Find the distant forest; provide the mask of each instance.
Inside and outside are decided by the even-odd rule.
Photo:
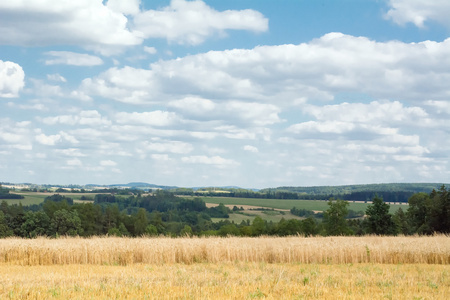
[[[202,196],[211,196],[232,197],[247,198],[309,200],[327,200],[331,198],[352,201],[370,201],[377,196],[381,197],[385,202],[400,203],[407,203],[409,198],[416,193],[429,193],[433,190],[439,189],[443,184],[435,183],[393,183],[391,184],[378,184],[356,185],[334,186],[295,187],[287,187],[269,188],[256,191],[246,189],[232,188],[220,188],[220,192],[213,188],[204,188],[196,190],[192,189],[182,188],[171,189],[171,191],[179,195]]]

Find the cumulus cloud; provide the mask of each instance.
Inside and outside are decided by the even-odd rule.
[[[153,72],[146,70],[129,67],[122,68],[112,68],[92,79],[88,78],[83,80],[81,86],[80,91],[77,93],[87,96],[92,95],[96,95],[126,103],[136,104],[149,103],[156,101],[156,95],[158,95],[158,86],[155,82]]]
[[[247,30],[257,32],[265,32],[268,28],[268,20],[260,13],[256,11],[248,9],[239,11],[231,10],[220,12],[213,9],[202,1],[198,1],[172,0],[169,6],[165,7],[160,10],[149,10],[137,15],[134,20],[135,29],[143,33],[145,38],[164,38],[171,42],[182,44],[196,45],[201,43],[207,38],[216,35],[224,35],[226,30]]]
[[[157,53],[157,49],[153,47],[150,47],[144,46],[144,51],[147,53],[152,55]]]
[[[146,141],[142,143],[142,149],[151,152],[173,153],[178,154],[185,154],[190,152],[193,150],[193,146],[191,144],[179,141],[163,140],[156,138],[155,138],[150,141]]]
[[[111,160],[102,160],[101,162],[100,160],[100,165],[104,167],[113,167],[117,165],[117,163]]]
[[[19,93],[23,88],[25,84],[24,82],[25,74],[21,66],[13,62],[0,60],[0,97],[9,98],[18,97]]]
[[[109,52],[108,47],[127,46],[136,45],[142,43],[142,38],[128,29],[128,20],[124,14],[133,11],[132,6],[137,1],[132,1],[127,4],[122,1],[113,1],[106,7],[101,0],[58,1],[48,0],[26,0],[24,1],[1,1],[0,6],[0,13],[2,17],[0,21],[0,44],[30,46],[61,45],[70,45],[83,46],[87,48],[94,48],[105,53]]]
[[[141,113],[137,112],[130,113],[122,112],[116,114],[116,121],[120,124],[138,124],[156,126],[169,126],[174,124],[178,122],[180,118],[176,114],[172,112],[162,111],[156,110],[158,111],[144,112]]]
[[[250,145],[246,145],[242,148],[246,151],[254,153],[258,153],[259,152],[258,148]]]
[[[28,150],[32,150],[32,144],[30,140],[32,135],[29,122],[14,122],[7,118],[0,118],[0,150],[11,149]]]
[[[65,51],[51,51],[44,53],[53,58],[45,60],[45,64],[48,65],[63,64],[67,65],[80,66],[94,66],[103,64],[102,59],[96,56]]]
[[[46,135],[42,133],[42,134],[37,135],[35,138],[38,143],[45,145],[52,146],[61,141],[61,135],[58,134],[54,135]]]
[[[201,164],[212,165],[221,168],[226,167],[235,166],[239,165],[239,163],[231,159],[226,159],[219,156],[212,156],[212,157],[201,155],[197,155],[199,156],[192,156],[182,157],[181,161],[184,163],[195,164]]]
[[[281,109],[274,105],[254,102],[232,101],[214,101],[197,97],[187,97],[182,99],[172,101],[168,103],[169,107],[176,110],[181,115],[199,120],[205,120],[216,121],[223,120],[234,124],[260,126],[270,125],[281,122],[279,115]]]
[[[47,79],[53,81],[63,82],[67,82],[66,78],[65,78],[59,74],[55,73],[57,74],[47,74]]]
[[[80,88],[86,94],[93,94],[123,102],[137,104],[161,102],[171,99],[170,106],[182,109],[188,107],[190,103],[198,103],[203,111],[215,109],[218,102],[232,99],[243,102],[267,102],[282,105],[302,104],[306,101],[332,100],[337,93],[352,93],[366,94],[376,98],[398,99],[410,101],[420,101],[424,99],[445,100],[450,97],[450,59],[450,39],[439,42],[404,43],[399,41],[377,42],[364,37],[357,37],[336,33],[331,33],[307,43],[296,45],[262,46],[247,50],[238,49],[223,51],[214,51],[166,61],[159,61],[151,65],[150,69],[112,68],[96,77],[85,79]],[[277,120],[273,114],[272,122]]]
[[[59,116],[42,118],[41,120],[44,124],[51,125],[61,124],[64,125],[81,125],[92,126],[105,125],[109,125],[112,123],[106,118],[101,116],[101,114],[96,110],[92,110],[88,111],[82,111],[77,115],[61,115]]]
[[[163,38],[175,43],[196,45],[213,36],[224,36],[227,30],[244,30],[256,32],[266,31],[268,27],[268,21],[261,13],[249,9],[237,11],[229,10],[220,12],[213,9],[202,1],[172,0],[170,5],[159,10],[140,11],[140,0],[111,0],[107,1],[97,0],[84,0],[59,2],[51,0],[26,0],[24,1],[1,1],[0,6],[0,44],[9,45],[31,46],[70,45],[80,46],[88,50],[94,50],[105,55],[110,55],[122,52],[125,47],[139,45],[147,38]],[[151,48],[147,48],[151,52],[155,51]]]
[[[410,22],[420,28],[424,27],[426,22],[432,20],[440,23],[450,28],[450,20],[448,16],[450,15],[450,2],[446,0],[435,0],[431,1],[427,0],[389,0],[389,4],[390,8],[386,15],[387,18],[392,20],[399,25],[403,25]]]
[[[140,6],[140,0],[108,0],[107,3],[107,7],[113,11],[127,15],[134,15],[140,12],[139,4]]]
[[[343,138],[362,140],[368,140],[377,139],[381,136],[393,136],[400,137],[398,126],[404,126],[408,125],[412,127],[416,125],[418,120],[427,122],[428,115],[422,108],[416,107],[405,107],[398,101],[374,101],[368,104],[360,103],[343,103],[336,105],[317,106],[313,105],[305,105],[303,112],[314,117],[317,120],[304,122],[288,126],[287,131],[302,137],[315,138],[323,138],[327,139],[334,135]]]

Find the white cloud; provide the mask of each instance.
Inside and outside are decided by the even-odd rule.
[[[164,38],[171,42],[183,44],[198,44],[210,37],[224,36],[227,30],[246,30],[256,32],[262,32],[268,30],[268,20],[259,12],[248,9],[239,11],[229,10],[220,12],[213,9],[201,1],[172,0],[170,5],[159,10],[140,11],[140,0],[84,0],[59,2],[52,0],[26,0],[22,1],[1,1],[0,6],[0,44],[9,45],[31,46],[70,45],[80,46],[88,50],[93,50],[106,55],[120,54],[127,47],[141,44],[146,38]]]
[[[192,164],[200,164],[213,165],[217,167],[226,167],[235,166],[239,165],[239,163],[231,159],[226,159],[219,156],[213,156],[211,157],[200,155],[196,156],[194,156],[182,157],[182,162]]]
[[[82,111],[77,115],[63,115],[52,117],[47,117],[40,120],[45,124],[50,125],[60,124],[73,126],[76,125],[94,126],[105,125],[109,125],[112,123],[106,118],[101,116],[99,112],[95,110],[91,110],[89,111]]]
[[[45,60],[45,64],[48,65],[63,64],[67,65],[80,66],[95,66],[103,64],[102,59],[96,56],[85,54],[71,52],[65,51],[50,51],[45,53],[46,55],[54,57],[53,58]]]
[[[142,149],[145,149],[146,151],[155,152],[170,153],[181,154],[185,154],[190,152],[193,150],[193,146],[191,144],[179,141],[172,141],[156,139],[151,140],[153,141],[147,141],[142,143]]]
[[[389,0],[390,10],[386,13],[386,17],[393,20],[396,24],[403,25],[410,22],[421,28],[425,26],[425,22],[431,20],[439,22],[446,26],[450,27],[450,21],[449,17],[450,13],[450,2],[446,0]]]
[[[114,167],[118,164],[117,163],[111,160],[102,160],[101,162],[100,160],[100,165],[106,167]]]
[[[143,33],[146,38],[164,38],[171,42],[182,44],[196,45],[202,43],[205,39],[215,35],[224,36],[226,30],[247,30],[257,32],[265,32],[268,28],[268,20],[260,13],[256,11],[248,9],[239,11],[231,10],[220,12],[213,9],[202,1],[198,1],[172,0],[169,6],[159,10],[149,10],[137,15],[134,20],[135,29]]]
[[[18,97],[20,92],[23,88],[25,84],[24,82],[25,74],[21,66],[13,62],[0,60],[0,97],[9,98]]]
[[[162,162],[170,161],[170,158],[168,154],[153,154],[152,153],[151,158],[157,161],[164,161]]]
[[[438,114],[446,114],[450,115],[450,102],[448,101],[437,101],[429,100],[425,102],[426,105],[433,108],[437,111]]]
[[[61,141],[61,137],[59,134],[53,135],[46,135],[42,133],[36,136],[35,139],[38,143],[45,145],[52,146]]]
[[[59,74],[55,73],[57,74],[47,74],[47,79],[53,81],[63,82],[67,82],[66,78],[65,78]]]
[[[82,166],[82,164],[81,160],[77,159],[79,158],[75,158],[73,159],[67,160],[66,163],[68,166]]]
[[[7,118],[0,118],[0,150],[5,149],[31,150],[33,149],[32,140],[33,133],[31,132],[30,123],[28,122],[15,122]]]
[[[42,103],[37,103],[33,101],[31,103],[27,104],[20,104],[12,102],[8,102],[7,104],[9,107],[13,107],[26,110],[45,111],[49,110],[48,109],[48,107]]]
[[[155,97],[158,93],[158,87],[155,82],[153,72],[146,70],[127,67],[121,68],[123,69],[112,68],[101,74],[97,77],[92,79],[88,78],[83,80],[81,86],[79,93],[87,96],[92,95],[98,95],[107,98],[126,103],[137,104],[148,103],[156,100]]]
[[[400,138],[398,126],[403,127],[407,125],[411,127],[422,126],[427,123],[428,115],[422,108],[416,107],[405,107],[398,101],[391,102],[387,101],[374,101],[368,104],[358,103],[343,103],[336,105],[317,106],[313,105],[305,105],[303,111],[308,114],[314,117],[317,121],[307,121],[289,126],[288,131],[303,137],[314,138],[330,138],[330,135],[338,135],[342,138],[365,140],[377,139],[381,136],[394,136]]]
[[[196,108],[191,105],[197,103],[200,111],[213,110],[219,101],[266,102],[283,106],[297,104],[301,105],[306,101],[332,100],[337,93],[354,93],[363,94],[380,99],[395,99],[411,101],[423,101],[423,99],[446,100],[450,98],[450,59],[450,39],[439,42],[404,43],[399,41],[383,42],[376,42],[363,37],[357,37],[336,33],[331,33],[310,42],[298,45],[262,46],[247,50],[238,49],[223,51],[214,51],[166,61],[159,61],[151,65],[149,70],[126,67],[121,69],[113,68],[94,78],[85,79],[80,88],[86,94],[98,95],[122,102],[137,104],[150,103],[165,103],[169,99],[171,107],[195,113]],[[270,122],[278,122],[275,110]]]
[[[107,7],[113,11],[127,15],[134,15],[138,13],[139,13],[140,9],[139,10],[140,0],[108,0],[107,3]]]
[[[0,44],[30,46],[61,45],[74,45],[86,48],[96,49],[100,52],[107,53],[118,47],[136,45],[142,43],[142,38],[128,29],[128,20],[121,12],[129,13],[131,5],[118,5],[119,1],[113,1],[109,7],[104,5],[101,0],[58,1],[49,0],[26,0],[22,1],[0,1],[0,13],[2,17],[0,21]]]
[[[157,53],[157,49],[153,47],[144,46],[144,51],[149,54],[153,55]]]
[[[246,145],[242,148],[246,151],[254,153],[258,153],[259,152],[258,148],[250,145]]]
[[[168,106],[176,110],[182,115],[193,118],[197,120],[204,120],[217,121],[222,120],[225,122],[230,122],[234,124],[239,123],[245,123],[256,126],[261,126],[270,125],[281,122],[281,121],[278,115],[281,111],[281,109],[274,105],[254,102],[249,103],[241,101],[220,101],[214,102],[210,100],[197,97],[186,97],[186,98],[169,102]]]
[[[121,112],[116,114],[116,121],[120,124],[140,124],[154,126],[169,126],[174,124],[179,121],[179,117],[173,112],[161,111],[157,111],[145,112],[140,113],[136,112],[131,113]]]
[[[65,155],[65,156],[74,157],[84,157],[88,155],[82,153],[80,150],[81,149],[73,148],[68,148],[66,149],[54,149],[55,153],[59,153]]]

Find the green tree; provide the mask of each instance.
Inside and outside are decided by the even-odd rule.
[[[45,236],[50,234],[50,229],[51,221],[47,214],[42,211],[35,212],[27,211],[24,217],[24,221],[21,226],[22,236],[27,237],[33,238],[39,236]]]
[[[74,236],[83,234],[83,229],[81,225],[81,220],[78,215],[77,211],[67,211],[66,209],[62,209],[54,212],[53,217],[51,221],[51,226],[52,232],[58,235],[65,235]]]
[[[193,234],[192,228],[188,225],[185,225],[181,231],[180,230],[180,235],[183,236],[192,236]]]
[[[406,235],[410,234],[410,228],[408,222],[407,214],[404,213],[402,209],[403,208],[399,208],[393,216],[393,220],[396,225],[397,228],[397,232],[401,234]]]
[[[393,220],[391,214],[389,213],[390,205],[384,202],[382,198],[381,198],[376,195],[372,201],[372,204],[368,206],[366,210],[367,220],[366,224],[368,229],[368,233],[380,235],[391,235],[396,233],[396,225]]]
[[[351,235],[352,232],[347,223],[346,218],[348,214],[348,208],[349,204],[348,201],[340,200],[333,201],[331,198],[328,202],[329,207],[324,213],[324,219],[323,221],[327,235]]]
[[[154,236],[158,235],[158,230],[156,226],[151,224],[147,226],[145,230],[145,234],[150,236]],[[192,233],[192,228],[191,230],[191,235]],[[188,227],[190,228],[189,225]]]
[[[240,231],[235,224],[233,224],[229,223],[224,225],[219,228],[218,233],[221,236],[238,236],[240,235]]]
[[[253,236],[259,236],[266,233],[266,226],[265,222],[261,217],[257,216],[253,221],[251,227],[251,229]]]
[[[6,220],[6,217],[2,210],[0,210],[0,238],[11,236],[14,234],[12,229],[10,228],[9,227]]]
[[[429,222],[430,220],[429,212],[431,205],[431,200],[429,195],[425,193],[416,193],[410,197],[408,201],[409,205],[406,213],[411,233],[427,234],[431,234],[432,230]]]
[[[145,230],[148,224],[147,211],[143,208],[139,208],[135,218],[134,227],[134,231],[136,236],[142,235],[145,234]]]
[[[307,236],[313,236],[317,234],[318,232],[317,227],[317,223],[313,216],[308,216],[307,218],[301,221],[302,225],[302,230],[306,237]]]
[[[430,196],[431,200],[431,206],[429,210],[429,221],[432,232],[449,233],[450,231],[450,193],[443,184],[438,191],[433,191]]]

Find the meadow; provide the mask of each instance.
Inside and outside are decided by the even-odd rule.
[[[356,237],[301,237],[217,238],[169,238],[165,237],[147,238],[115,238],[109,237],[49,239],[45,238],[29,239],[11,238],[0,240],[0,299],[92,298],[103,299],[119,298],[124,299],[243,299],[265,298],[270,299],[323,299],[327,298],[366,299],[445,299],[450,292],[450,238],[444,235],[429,236],[387,237],[374,236]]]

